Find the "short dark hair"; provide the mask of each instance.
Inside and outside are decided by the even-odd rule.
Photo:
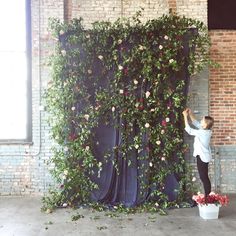
[[[207,125],[206,128],[207,129],[211,129],[212,128],[214,123],[214,119],[210,116],[204,116],[205,121]]]

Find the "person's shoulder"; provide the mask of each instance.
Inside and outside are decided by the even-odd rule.
[[[211,135],[212,134],[212,130],[210,129],[199,129],[200,132],[205,135]]]

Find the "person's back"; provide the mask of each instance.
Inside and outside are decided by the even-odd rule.
[[[185,127],[186,132],[191,135],[193,135],[195,136],[194,141],[194,150],[193,155],[195,158],[198,154],[200,156],[202,161],[205,162],[210,162],[212,158],[210,146],[210,144],[212,133],[211,129],[204,129],[201,124],[197,120],[193,119],[192,122],[192,124],[198,129],[191,129],[190,126]]]

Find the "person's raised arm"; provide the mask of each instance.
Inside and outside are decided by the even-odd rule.
[[[201,129],[201,125],[197,120],[191,109],[188,109],[188,113],[193,125],[197,128],[200,129]]]
[[[188,109],[186,109],[182,112],[184,119],[185,127],[189,126],[188,121]]]
[[[188,121],[188,116],[189,114],[188,109],[186,109],[182,112],[184,119],[185,127],[185,131],[190,135],[194,135],[195,137],[198,133],[198,130],[196,129],[192,129],[189,124]]]
[[[196,119],[196,118],[191,109],[188,109],[188,113],[190,118],[192,122],[197,120]]]

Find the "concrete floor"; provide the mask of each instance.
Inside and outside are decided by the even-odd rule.
[[[229,206],[221,208],[219,219],[215,220],[202,220],[199,216],[197,207],[185,209],[179,209],[169,210],[167,216],[161,216],[157,214],[139,214],[131,215],[121,214],[109,217],[108,212],[94,212],[88,209],[79,209],[75,210],[69,209],[59,209],[50,214],[45,214],[40,211],[41,205],[41,197],[0,197],[0,236],[39,236],[43,235],[58,236],[76,235],[81,236],[94,235],[98,236],[103,235],[116,236],[129,235],[135,234],[135,236],[153,235],[158,236],[173,236],[177,235],[184,236],[235,236],[236,234],[236,195],[230,195],[230,202]],[[73,222],[72,218],[79,214],[85,216]]]

